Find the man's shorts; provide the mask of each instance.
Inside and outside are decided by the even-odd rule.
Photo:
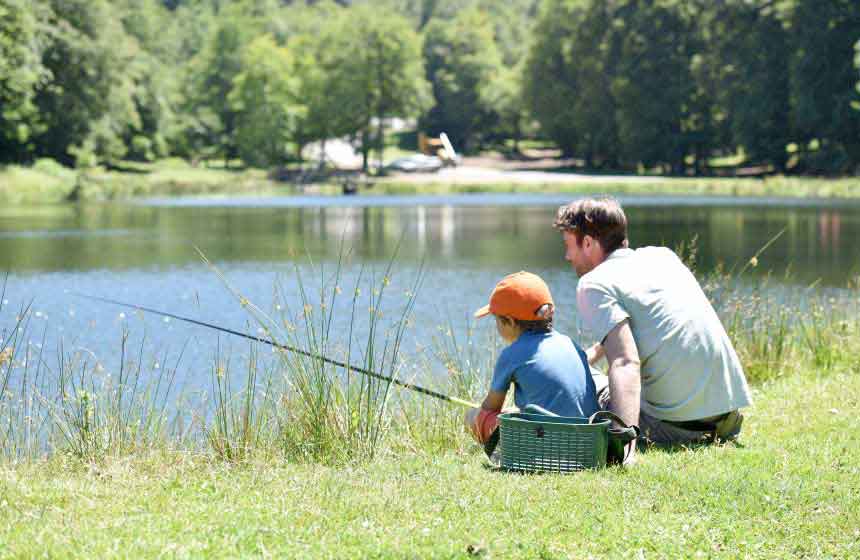
[[[466,412],[465,419],[466,424],[473,436],[479,443],[484,444],[498,427],[499,423],[498,416],[502,411],[489,411],[482,408],[477,409],[471,409]]]
[[[736,410],[725,414],[692,422],[672,422],[658,419],[641,412],[639,417],[640,439],[652,443],[665,445],[672,444],[683,444],[715,440],[728,441],[737,439],[743,423],[743,414]],[[599,407],[604,410],[609,410],[611,406],[607,375],[598,372],[593,375],[597,392]]]

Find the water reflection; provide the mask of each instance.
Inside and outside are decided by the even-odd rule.
[[[289,263],[309,255],[317,260],[333,259],[343,246],[352,249],[354,257],[372,262],[387,260],[399,245],[402,259],[426,258],[429,264],[483,267],[503,271],[519,268],[565,268],[559,236],[550,226],[556,206],[568,197],[534,196],[505,196],[497,199],[484,195],[480,197],[426,199],[434,204],[415,204],[423,199],[383,197],[389,204],[343,203],[340,197],[328,206],[308,206],[236,204],[229,200],[198,205],[176,200],[176,206],[95,204],[0,210],[0,267],[19,273],[62,271],[153,269],[200,264],[195,245],[217,262]],[[633,246],[660,244],[671,246],[697,239],[699,271],[706,272],[721,264],[727,267],[741,266],[779,231],[786,231],[759,259],[760,265],[752,273],[781,275],[790,270],[796,283],[820,282],[840,287],[856,274],[860,248],[852,241],[860,237],[860,210],[857,206],[829,207],[813,204],[808,207],[728,204],[697,206],[688,204],[658,205],[651,199],[624,200],[631,223],[630,239]]]

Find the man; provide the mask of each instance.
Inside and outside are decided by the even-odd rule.
[[[711,439],[735,439],[739,433],[743,417],[737,409],[751,404],[748,386],[736,353],[718,317],[692,273],[670,249],[659,247],[647,247],[633,250],[628,247],[626,216],[618,202],[611,198],[592,198],[575,201],[559,209],[554,225],[563,235],[567,259],[579,275],[577,306],[584,335],[597,341],[586,353],[592,365],[605,356],[608,363],[608,385],[599,389],[600,405],[614,412],[626,423],[639,425],[644,437],[658,444],[686,443]],[[633,445],[628,456],[633,459]]]

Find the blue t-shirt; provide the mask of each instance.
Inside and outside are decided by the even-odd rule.
[[[536,404],[551,412],[563,416],[589,417],[598,410],[595,386],[584,353],[569,337],[551,330],[547,332],[524,331],[516,341],[502,351],[496,364],[491,386],[492,391],[506,392],[513,381],[515,388],[515,404],[521,408],[529,404]]]

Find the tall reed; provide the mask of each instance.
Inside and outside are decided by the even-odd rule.
[[[167,352],[144,370],[145,337],[141,342],[136,356],[130,356],[128,346],[129,332],[124,331],[121,338],[119,364],[115,375],[109,372],[93,353],[85,349],[66,351],[62,343],[58,351],[56,378],[53,383],[33,388],[50,422],[48,442],[51,447],[84,460],[98,460],[109,455],[121,455],[166,445],[169,419],[172,412],[168,406],[185,347],[180,353],[173,366],[169,365]]]
[[[234,289],[220,271],[213,267],[226,286],[249,312],[252,319],[275,344],[300,348],[313,355],[337,358],[343,362],[393,378],[399,374],[401,348],[423,276],[423,266],[419,268],[413,280],[403,292],[403,297],[393,314],[393,320],[385,322],[384,310],[389,306],[387,294],[393,281],[395,257],[390,259],[381,274],[362,265],[346,297],[342,286],[344,261],[350,256],[342,247],[333,271],[310,261],[308,273],[296,264],[291,285],[295,286],[298,303],[287,294],[282,283],[276,283],[275,290],[277,317],[273,318]],[[269,386],[283,392],[273,401],[269,390],[269,401],[278,403],[267,422],[277,424],[284,453],[289,457],[325,462],[372,459],[379,450],[390,425],[388,407],[392,389],[391,381],[362,375],[350,367],[342,370],[320,358],[278,349],[277,356],[283,377],[281,384]],[[339,317],[339,313],[347,314],[346,325]],[[307,277],[317,278],[312,288]],[[256,383],[249,378],[246,388]],[[245,399],[248,406],[258,401]]]
[[[212,418],[203,428],[208,444],[217,457],[233,462],[245,461],[264,447],[271,436],[270,430],[275,413],[271,395],[273,374],[271,370],[265,372],[266,383],[262,391],[258,394],[259,350],[254,344],[250,346],[244,385],[237,392],[230,383],[231,356],[222,360],[219,340],[211,376],[212,396],[214,411]]]

